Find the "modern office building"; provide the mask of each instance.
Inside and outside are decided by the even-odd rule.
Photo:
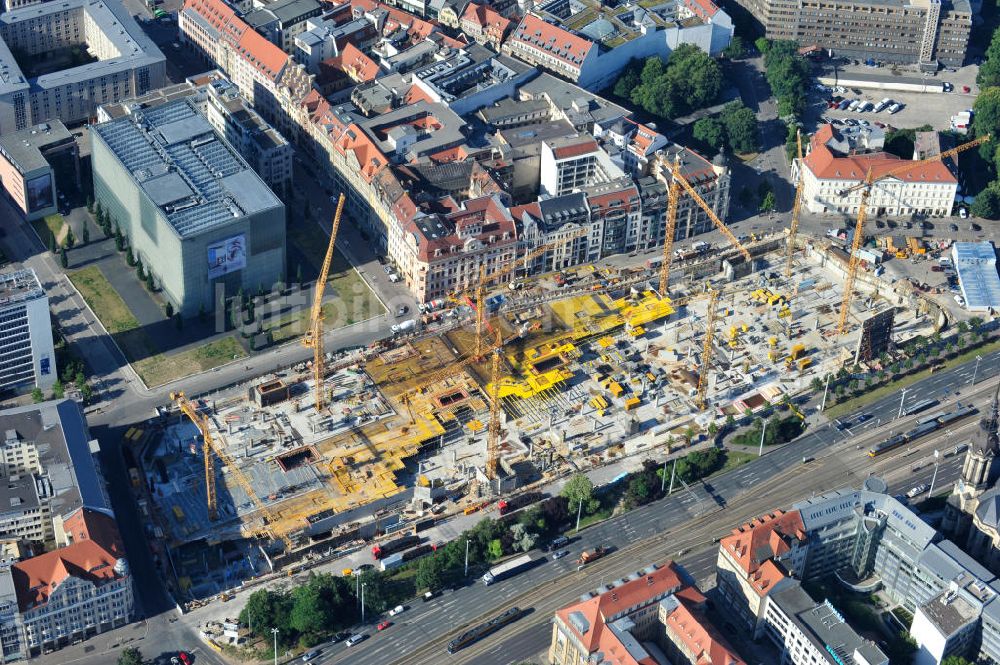
[[[816,45],[835,56],[892,63],[955,67],[963,65],[972,24],[972,10],[969,0],[853,0],[846,2],[827,0],[738,0],[738,4],[763,27],[768,38],[794,40],[803,45]]]
[[[951,256],[958,278],[965,309],[971,312],[988,313],[1000,306],[1000,275],[998,275],[996,253],[993,243],[989,241],[980,242],[957,242],[952,245]]]
[[[619,665],[745,665],[744,661],[705,615],[706,599],[696,587],[685,582],[678,566],[672,561],[660,566],[650,566],[611,584],[604,585],[586,594],[578,601],[557,611],[552,622],[552,639],[548,654],[549,665],[578,665],[582,663],[613,663]]]
[[[97,122],[104,122],[182,98],[190,98],[216,131],[224,137],[274,192],[282,192],[292,184],[293,172],[293,148],[280,132],[265,121],[240,94],[239,89],[220,71],[215,70],[187,78],[185,82],[161,88],[139,97],[132,98],[116,104],[103,105],[98,109]]]
[[[309,19],[318,17],[322,12],[322,5],[316,0],[278,0],[251,11],[243,17],[247,24],[264,36],[287,53],[291,53],[295,45],[295,37],[307,30],[306,23]]]
[[[47,297],[34,271],[28,268],[8,273],[0,273],[0,392],[23,390],[33,386],[45,390],[51,387],[57,379],[57,371]]]
[[[768,614],[775,593],[785,588],[788,580],[834,579],[853,591],[866,594],[879,590],[891,603],[898,603],[917,616],[909,631],[919,646],[916,663],[938,663],[943,656],[958,655],[977,662],[1000,663],[1000,583],[994,575],[953,542],[945,539],[904,504],[886,493],[887,485],[879,478],[871,475],[860,490],[845,489],[827,493],[796,503],[791,511],[748,523],[721,540],[717,568],[719,599],[722,609],[759,635],[781,621]]]
[[[240,291],[257,292],[285,279],[285,206],[199,111],[193,99],[181,99],[93,126],[91,133],[95,197],[117,222],[164,295],[184,317],[217,307],[221,292],[231,296]]]
[[[119,0],[67,0],[29,5],[0,15],[0,133],[11,132],[56,119],[68,124],[84,122],[95,116],[98,105],[145,93],[164,84],[166,79],[165,58],[153,41],[145,34]]]
[[[53,120],[29,128],[0,135],[0,185],[28,222],[42,218],[57,211],[58,182],[51,164],[56,158],[69,166],[79,188],[80,180],[78,149],[73,136],[59,120]]]

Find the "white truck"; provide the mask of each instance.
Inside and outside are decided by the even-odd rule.
[[[416,319],[410,319],[408,320],[391,326],[391,330],[393,334],[402,334],[413,331],[416,326]]]

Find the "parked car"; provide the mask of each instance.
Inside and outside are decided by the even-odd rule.
[[[389,611],[389,616],[397,616],[405,611],[405,606],[399,605]]]
[[[909,498],[914,498],[928,490],[928,485],[924,484],[920,484],[912,488],[908,491],[906,496]]]
[[[321,654],[321,650],[315,649],[305,653],[302,657],[302,662],[309,662],[316,658]]]

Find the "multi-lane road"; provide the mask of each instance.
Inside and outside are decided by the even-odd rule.
[[[956,444],[968,440],[980,417],[970,418],[872,461],[866,450],[892,433],[907,429],[928,412],[898,419],[900,393],[882,399],[863,410],[872,416],[856,428],[838,429],[834,423],[814,425],[804,437],[738,469],[690,488],[678,490],[670,497],[585,530],[571,546],[572,556],[552,561],[488,588],[474,581],[431,602],[414,604],[386,631],[376,634],[372,625],[360,628],[372,636],[358,646],[333,645],[326,648],[318,663],[403,663],[415,665],[440,662],[447,641],[464,627],[513,605],[534,610],[513,626],[448,658],[455,662],[500,665],[534,657],[546,648],[550,636],[548,624],[554,611],[604,582],[611,582],[649,564],[676,558],[703,587],[713,584],[715,553],[713,542],[741,522],[819,492],[846,486],[857,487],[870,472],[885,476],[893,493],[903,493],[916,485],[929,484],[934,473],[933,450],[941,452],[935,480],[937,489],[952,485],[960,473],[962,455],[951,454]],[[995,386],[1000,357],[995,354],[983,358],[975,388],[969,385],[974,363],[930,377],[909,387],[906,403],[928,398],[941,399],[939,409],[972,402],[985,412]],[[574,560],[581,550],[600,544],[614,545],[618,551],[577,573]],[[803,456],[815,459],[803,464]]]

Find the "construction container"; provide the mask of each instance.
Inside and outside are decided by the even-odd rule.
[[[812,358],[806,357],[807,358],[802,358],[798,360],[798,366],[800,371],[805,369],[812,364]]]
[[[797,360],[802,354],[805,350],[805,344],[797,344],[792,347],[789,357],[793,360]]]
[[[639,406],[641,402],[640,398],[636,397],[631,397],[625,401],[624,407],[626,411],[631,410]]]

